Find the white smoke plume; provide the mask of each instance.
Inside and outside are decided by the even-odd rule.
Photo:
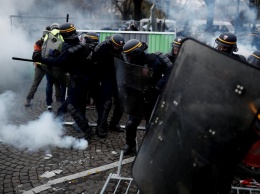
[[[32,56],[34,43],[42,36],[42,31],[49,25],[55,22],[60,24],[65,23],[67,14],[69,15],[69,22],[74,23],[78,30],[88,26],[88,24],[84,21],[87,19],[94,21],[91,23],[100,23],[93,20],[93,15],[97,15],[93,6],[94,5],[99,8],[108,3],[100,3],[101,0],[89,3],[85,0],[86,9],[80,6],[75,6],[79,3],[84,1],[72,1],[52,0],[48,1],[44,0],[26,0],[26,2],[18,0],[0,0],[0,24],[1,28],[0,33],[0,58],[1,56],[0,65],[0,91],[10,88],[18,82],[25,81],[31,82],[33,78],[34,67],[32,62],[28,62],[16,60],[13,60],[12,57],[31,59]],[[99,18],[104,12],[101,14],[99,9]],[[105,17],[109,19],[113,17]],[[93,7],[86,7],[91,5]]]
[[[36,120],[20,125],[13,125],[11,119],[9,107],[13,104],[14,99],[21,95],[15,95],[21,90],[27,90],[29,86],[33,81],[34,67],[32,62],[28,62],[12,60],[12,57],[31,59],[34,44],[42,35],[42,30],[44,30],[46,26],[54,22],[65,23],[66,14],[70,14],[70,21],[74,22],[72,17],[83,18],[89,13],[84,10],[79,11],[81,8],[80,6],[77,10],[69,6],[59,1],[58,5],[56,0],[47,1],[43,0],[26,0],[26,2],[18,0],[0,0],[0,24],[1,28],[0,33],[0,54],[0,128],[0,140],[5,144],[10,145],[18,149],[34,151],[41,149],[46,149],[51,146],[63,148],[85,149],[88,145],[87,141],[83,139],[78,139],[65,135],[64,130],[61,123],[55,119],[51,113],[44,113]],[[52,18],[52,16],[63,16],[62,20],[58,21]],[[6,90],[13,90],[16,92],[6,92]],[[52,20],[41,19],[44,17],[52,19]],[[20,16],[25,16],[25,18],[19,17]],[[84,18],[91,18],[89,16]],[[18,88],[15,86],[22,86]]]
[[[0,39],[1,44],[0,49],[1,56],[0,65],[0,92],[4,89],[8,89],[10,85],[14,85],[18,81],[24,80],[29,75],[31,70],[32,72],[33,67],[32,63],[28,62],[16,61],[12,60],[12,57],[31,58],[33,50],[33,43],[36,41],[34,40],[31,42],[27,40],[24,32],[20,29],[11,29],[10,15],[18,13],[17,9],[18,7],[22,10],[26,10],[32,1],[29,0],[25,3],[21,1],[15,0],[6,1],[4,0],[0,0],[0,24],[1,28],[0,33],[1,41]]]
[[[40,115],[39,119],[31,121],[25,124],[19,125],[8,124],[10,116],[8,113],[11,111],[7,109],[11,106],[9,106],[14,100],[16,96],[14,92],[8,91],[0,95],[0,141],[7,145],[9,145],[21,150],[36,151],[42,149],[49,149],[50,147],[69,148],[79,149],[82,150],[88,148],[88,142],[84,139],[78,139],[70,136],[66,136],[61,122],[55,119],[52,113],[48,112],[45,112]]]
[[[157,8],[163,11],[167,15],[165,19],[171,19],[177,21],[177,32],[187,28],[189,32],[190,37],[200,40],[210,46],[214,47],[215,39],[221,34],[220,30],[219,32],[214,34],[207,32],[199,28],[198,21],[202,20],[206,21],[208,16],[211,15],[215,21],[223,21],[230,22],[235,28],[235,34],[238,38],[237,43],[239,49],[237,53],[247,57],[257,49],[256,47],[250,45],[253,43],[249,39],[249,34],[253,29],[248,27],[256,22],[256,11],[252,7],[248,6],[248,1],[244,0],[218,0],[206,1],[209,2],[214,2],[214,10],[209,10],[206,3],[205,4],[206,0],[156,0],[158,1],[148,0],[152,3],[155,3]]]

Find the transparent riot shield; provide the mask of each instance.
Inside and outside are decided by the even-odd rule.
[[[145,136],[132,168],[132,175],[139,189],[145,194],[167,194],[172,193],[176,194],[221,193],[226,193],[231,184],[233,169],[242,154],[244,143],[248,141],[247,137],[250,136],[250,131],[260,105],[260,71],[249,65],[217,51],[203,44],[191,39],[184,40],[184,42],[176,59],[174,68],[155,108],[150,122],[150,126]]]
[[[146,99],[152,87],[153,70],[149,68],[131,64],[126,63],[116,58],[115,59],[115,64],[117,83],[119,96],[122,107],[125,113],[135,116],[140,118],[144,116],[145,110],[144,102],[145,103],[146,103]]]

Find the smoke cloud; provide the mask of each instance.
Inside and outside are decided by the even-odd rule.
[[[88,142],[84,139],[78,139],[70,136],[66,136],[64,129],[61,122],[55,119],[53,114],[49,112],[45,112],[40,115],[39,119],[31,121],[26,124],[19,125],[7,124],[11,121],[9,119],[11,115],[7,113],[12,112],[8,108],[11,103],[16,97],[15,92],[8,91],[0,95],[0,141],[5,144],[10,145],[18,149],[23,150],[32,151],[36,151],[40,149],[47,149],[51,147],[67,148],[82,149],[86,149],[88,146]]]
[[[26,10],[32,1],[29,0],[25,3],[21,1],[15,0],[8,1],[0,0],[0,24],[1,28],[0,32],[1,42],[0,51],[1,55],[0,68],[0,91],[3,91],[3,89],[8,89],[11,85],[15,85],[19,81],[29,79],[30,75],[32,71],[33,67],[32,63],[17,61],[12,60],[12,56],[13,57],[31,58],[33,49],[33,43],[27,40],[24,32],[20,29],[11,29],[10,16],[11,15],[19,12],[15,9],[18,7],[23,10]]]
[[[54,22],[62,23],[66,23],[66,15],[70,13],[70,22],[76,21],[80,24],[84,24],[83,19],[81,21],[79,18],[91,18],[90,14],[94,12],[88,11],[78,6],[73,7],[66,4],[65,1],[53,0],[49,1],[41,0],[26,0],[26,2],[18,0],[0,0],[0,24],[1,28],[0,33],[1,41],[0,51],[1,55],[0,66],[0,141],[6,144],[22,150],[35,151],[41,149],[46,149],[51,146],[63,148],[85,149],[88,145],[87,141],[83,139],[77,139],[73,137],[66,136],[61,123],[55,119],[51,113],[46,112],[39,116],[39,119],[27,123],[22,125],[13,125],[11,119],[10,110],[15,98],[22,96],[17,94],[22,90],[26,90],[33,80],[34,67],[32,62],[28,62],[13,60],[12,57],[31,59],[34,43],[42,36],[42,32],[46,27]],[[96,2],[93,4],[102,4]],[[72,2],[76,5],[76,1]],[[77,17],[77,20],[72,19]],[[86,0],[86,5],[88,4]]]
[[[235,28],[235,33],[238,39],[237,44],[239,48],[237,53],[243,55],[247,58],[253,51],[257,50],[255,46],[252,46],[250,41],[247,36],[252,30],[250,27],[244,24],[254,24],[256,20],[256,12],[254,8],[249,7],[247,1],[242,0],[238,1],[234,0],[217,0],[211,1],[207,0],[176,0],[172,1],[168,0],[162,1],[158,0],[160,1],[156,1],[156,5],[157,9],[161,9],[167,16],[165,18],[175,20],[177,23],[177,31],[180,31],[186,27],[187,27],[190,32],[191,37],[195,38],[202,41],[206,43],[210,46],[214,47],[215,40],[221,33],[219,30],[214,33],[210,33],[202,30],[198,28],[198,20],[207,20],[208,16],[213,17],[213,20],[218,21],[223,21],[230,22]],[[213,9],[209,10],[209,8],[205,2],[215,2]],[[151,4],[155,1],[150,0]]]
[[[69,22],[74,23],[77,29],[84,29],[93,28],[86,21],[92,20],[92,24],[99,24],[92,19],[96,16],[100,19],[105,18],[109,18],[112,23],[111,16],[108,17],[104,12],[100,13],[100,9],[107,6],[107,2],[105,3],[100,0],[94,1],[96,2],[86,0],[82,1],[54,0],[47,1],[45,0],[26,0],[26,3],[19,0],[0,0],[0,22],[1,28],[0,33],[1,41],[0,51],[1,55],[0,68],[0,91],[1,91],[11,88],[17,84],[17,82],[26,81],[32,82],[34,71],[34,67],[32,62],[27,62],[15,60],[12,60],[12,57],[31,59],[33,51],[33,45],[42,35],[42,31],[49,25],[55,22],[60,24],[65,23],[67,14],[69,14]],[[84,3],[83,5],[78,3]]]

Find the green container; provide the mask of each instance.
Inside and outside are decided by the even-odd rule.
[[[106,37],[118,33],[123,35],[126,42],[131,39],[137,39],[143,42],[147,42],[148,48],[147,52],[150,53],[160,51],[158,52],[166,53],[170,51],[171,47],[170,43],[173,41],[176,36],[177,35],[173,32],[157,32],[137,31],[107,31],[99,30],[95,31],[91,30],[88,30],[89,33],[90,31],[98,33],[100,37],[99,38],[99,42],[104,41]],[[83,30],[77,30],[80,32],[88,32],[84,30]]]
[[[159,51],[165,53],[169,52],[171,48],[171,47],[170,43],[173,42],[174,38],[175,38],[175,34],[149,34],[148,37],[148,43],[147,41],[148,47],[148,52],[154,52]]]

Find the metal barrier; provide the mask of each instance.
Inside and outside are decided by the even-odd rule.
[[[237,194],[245,194],[243,193],[250,194],[260,194],[260,189],[253,188],[239,187],[234,187],[234,185],[231,189],[231,193],[233,194],[232,191],[235,191],[236,193]]]
[[[118,190],[119,187],[122,182],[123,181],[127,182],[128,185],[126,189],[125,194],[127,194],[128,193],[130,188],[131,188],[133,180],[133,178],[125,177],[121,176],[122,161],[123,157],[123,151],[121,150],[120,156],[119,163],[118,167],[117,172],[116,174],[110,173],[100,193],[100,194],[104,194],[104,193],[106,190],[111,180],[116,180],[118,181],[114,191],[113,194],[115,194]],[[137,190],[137,194],[141,193],[139,192],[141,191]]]

